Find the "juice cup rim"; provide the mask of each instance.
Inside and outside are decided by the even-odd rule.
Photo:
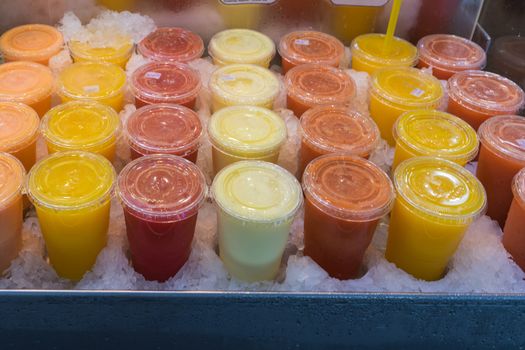
[[[158,27],[157,29],[149,34],[137,44],[137,50],[140,54],[155,61],[165,62],[168,61],[185,63],[201,58],[205,50],[203,40],[199,35],[188,29],[181,27]],[[193,45],[193,49],[181,57],[180,55],[174,56],[166,55],[155,51],[146,45],[147,40],[151,40],[154,35],[166,35],[163,33],[167,33],[171,34],[173,32],[195,41],[195,45]]]
[[[512,150],[507,147],[508,143],[494,135],[494,128],[498,127],[498,124],[503,125],[509,122],[518,122],[525,125],[525,121],[524,117],[513,115],[500,115],[488,119],[479,127],[478,134],[479,138],[482,145],[488,148],[497,154],[508,159],[525,162],[525,151]]]
[[[100,47],[103,49],[112,49],[115,51],[109,54],[103,55],[93,55],[87,50],[79,50],[75,49],[75,43],[83,45],[87,45],[91,49],[98,49],[98,47],[93,47],[89,45],[89,43],[76,40],[73,39],[67,42],[67,48],[73,58],[77,57],[89,62],[104,62],[112,60],[116,60],[125,58],[130,57],[135,49],[135,45],[130,37],[129,41],[118,48],[114,47]],[[124,48],[129,45],[131,46],[129,48],[120,52],[118,51]]]
[[[208,47],[208,53],[212,59],[216,59],[222,62],[227,62],[235,64],[245,64],[248,62],[270,62],[276,54],[276,49],[274,41],[264,34],[250,29],[238,28],[226,29],[215,34],[210,40]],[[252,36],[254,39],[258,38],[260,42],[269,46],[270,50],[263,50],[254,56],[247,55],[236,53],[234,54],[222,52],[225,49],[218,46],[217,42],[221,36],[233,34],[234,32],[241,33]]]
[[[279,42],[278,49],[279,55],[293,64],[315,63],[320,64],[335,65],[339,65],[343,58],[345,53],[345,48],[342,42],[334,36],[322,32],[311,30],[297,30],[284,35]],[[335,51],[332,56],[312,57],[305,57],[290,47],[290,41],[305,40],[298,37],[308,36],[306,35],[317,36],[317,39],[324,39],[326,43],[332,47]]]
[[[58,30],[55,27],[43,24],[27,24],[15,27],[3,33],[0,37],[0,51],[2,51],[3,55],[7,57],[16,58],[16,60],[33,61],[43,61],[48,59],[63,48],[64,44],[64,39],[62,33]],[[16,35],[31,30],[39,30],[54,34],[56,40],[47,47],[37,50],[29,50],[25,51],[14,48],[10,45],[10,40]]]
[[[50,96],[53,92],[55,86],[52,71],[46,66],[39,63],[27,61],[17,61],[13,62],[8,62],[0,65],[0,71],[12,68],[25,67],[37,71],[46,76],[47,82],[33,91],[28,91],[15,95],[2,93],[0,90],[0,100],[4,101],[19,102],[29,105],[36,103]]]
[[[418,60],[419,56],[417,48],[408,41],[398,37],[393,37],[394,41],[402,44],[412,48],[413,46],[414,50],[413,55],[402,59],[388,58],[382,58],[369,53],[362,49],[359,45],[359,39],[370,37],[381,37],[383,38],[387,35],[378,33],[370,33],[368,34],[364,34],[357,37],[353,40],[350,46],[351,51],[352,55],[360,58],[377,65],[384,66],[415,66]]]
[[[512,189],[513,195],[516,201],[518,201],[521,206],[525,208],[525,168],[522,168],[514,177],[512,183]]]
[[[20,172],[20,180],[17,188],[13,190],[11,194],[9,194],[4,198],[0,198],[0,209],[7,207],[17,196],[24,194],[26,177],[26,171],[22,163],[14,156],[8,153],[4,152],[0,152],[0,158],[8,159],[12,166],[19,169],[12,169]]]
[[[10,106],[17,109],[23,113],[27,113],[28,116],[31,115],[30,117],[34,123],[27,134],[25,138],[19,138],[8,143],[4,139],[3,143],[5,143],[1,146],[2,150],[0,152],[13,153],[17,152],[23,149],[37,140],[39,132],[40,118],[35,110],[27,105],[22,103],[16,102],[4,102],[0,101],[0,108],[3,106]]]

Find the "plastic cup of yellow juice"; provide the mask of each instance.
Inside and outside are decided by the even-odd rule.
[[[278,115],[270,110],[261,107],[243,106],[235,106],[221,109],[212,116],[208,128],[208,133],[212,146],[212,155],[214,172],[216,173],[228,165],[241,160],[258,160],[277,163],[280,149],[287,137],[287,129],[283,119]]]
[[[392,167],[394,169],[403,161],[407,159],[419,156],[429,156],[438,157],[452,161],[462,166],[465,165],[476,157],[479,147],[479,142],[476,131],[467,123],[455,116],[444,112],[433,110],[417,110],[404,113],[395,123],[393,131],[396,144],[394,159]]]
[[[295,216],[303,201],[301,186],[294,176],[281,167],[271,163],[259,161],[240,161],[225,168],[216,176],[212,185],[212,191],[218,214],[218,228],[220,256],[227,270],[236,278],[246,281],[270,280],[276,277],[289,234],[291,225]]]
[[[107,63],[76,63],[64,69],[59,77],[57,91],[63,103],[73,100],[88,100],[102,103],[111,107],[118,112],[123,108],[124,100],[124,92],[126,80],[126,75],[124,71],[116,65]]]
[[[213,36],[208,47],[208,51],[213,60],[213,64],[222,66],[230,64],[253,64],[268,68],[276,52],[275,44],[270,38],[263,34],[249,29],[229,29],[218,33]]]
[[[470,224],[484,213],[486,206],[486,196],[484,188],[475,176],[459,165],[447,160],[431,157],[415,157],[401,163],[395,170],[393,180],[398,193],[391,215],[385,258],[416,278],[430,281],[442,278],[450,259],[454,254]]]
[[[363,71],[372,74],[379,69],[389,67],[411,67],[417,65],[418,55],[417,48],[409,42],[394,36],[389,50],[384,49],[384,45],[386,36],[383,34],[365,34],[359,36],[354,39],[351,45],[352,61],[352,69],[359,71]]]
[[[44,116],[41,127],[42,133],[46,141],[49,154],[61,151],[83,151],[97,153],[105,157],[110,161],[114,161],[116,150],[116,144],[119,133],[121,129],[120,117],[112,108],[96,102],[88,101],[71,101],[53,108]]]
[[[113,40],[115,45],[104,47],[96,47],[87,42],[84,42],[73,40],[68,43],[68,47],[74,62],[103,62],[115,64],[125,69],[125,67],[134,50],[134,45],[133,40],[125,36],[123,36]]]
[[[386,140],[391,146],[395,145],[395,141],[392,132],[394,124],[400,115],[409,110],[424,109],[436,109],[439,105],[443,97],[444,91],[438,79],[415,68],[399,67],[397,68],[385,68],[378,71],[372,76],[372,82],[370,92],[370,113],[379,128],[382,138]]]
[[[50,262],[60,277],[78,281],[94,264],[99,253],[106,245],[110,213],[110,206],[116,175],[111,163],[105,158],[96,154],[80,151],[69,151],[56,153],[38,162],[29,173],[27,187],[28,196],[35,206],[38,218],[45,242]]]
[[[257,106],[272,109],[274,102],[279,92],[280,86],[278,79],[270,70],[251,64],[233,64],[221,68],[215,71],[210,78],[209,85],[212,97],[212,108],[214,112],[228,106],[245,105]]]

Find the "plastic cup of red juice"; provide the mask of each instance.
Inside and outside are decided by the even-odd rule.
[[[137,46],[138,52],[144,56],[153,60],[161,62],[180,62],[185,63],[201,58],[204,51],[204,44],[202,38],[198,35],[184,28],[172,27],[162,27],[149,34]]]

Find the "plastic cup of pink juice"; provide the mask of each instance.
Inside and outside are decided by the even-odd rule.
[[[196,34],[184,28],[172,27],[162,27],[151,33],[138,44],[137,49],[140,54],[155,61],[164,62],[180,62],[184,63],[192,61],[201,57],[204,51],[204,44],[202,38]]]

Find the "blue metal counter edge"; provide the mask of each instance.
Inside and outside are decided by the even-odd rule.
[[[525,296],[495,295],[349,294],[198,293],[188,292],[117,292],[1,291],[0,296],[0,349],[44,348],[93,349],[116,349],[127,348],[154,349],[173,348],[188,349],[199,348],[222,349],[329,349],[356,348],[360,349],[422,347],[433,349],[448,348],[520,348],[525,346]]]

